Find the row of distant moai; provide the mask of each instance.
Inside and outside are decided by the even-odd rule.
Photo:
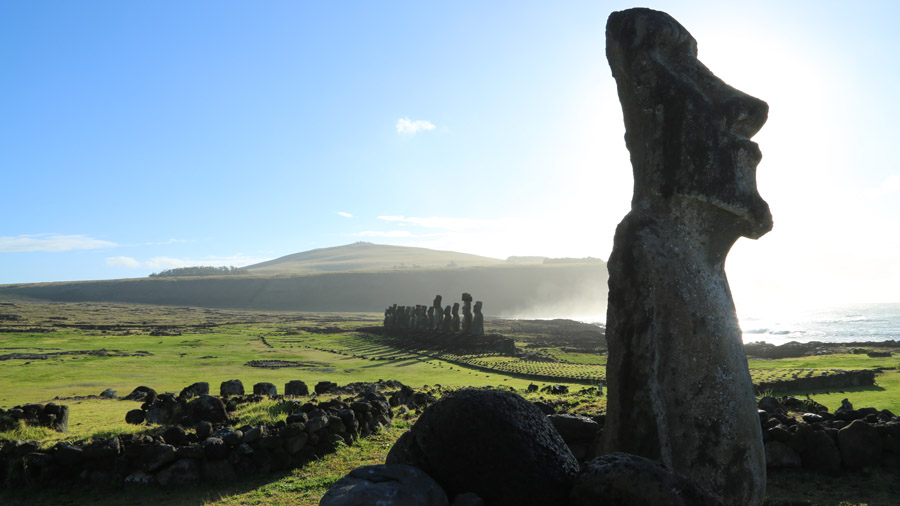
[[[399,306],[395,304],[387,308],[384,313],[384,328],[391,328],[429,330],[476,335],[484,335],[484,327],[481,301],[475,301],[473,306],[473,297],[468,293],[462,293],[462,319],[459,314],[460,303],[456,303],[442,307],[442,295],[437,294],[431,306],[420,305],[410,306]]]

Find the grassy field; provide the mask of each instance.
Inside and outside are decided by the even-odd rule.
[[[141,384],[172,393],[196,381],[208,381],[215,392],[222,381],[239,378],[249,390],[254,382],[269,381],[282,388],[285,382],[299,378],[311,386],[324,379],[342,384],[359,381],[396,380],[414,387],[441,385],[443,389],[471,386],[502,386],[524,391],[532,381],[519,376],[525,374],[603,379],[605,356],[593,333],[585,339],[567,339],[570,334],[553,335],[552,326],[527,326],[520,322],[488,322],[488,331],[499,331],[514,338],[526,355],[516,358],[496,354],[464,355],[413,351],[395,348],[374,336],[355,329],[380,324],[382,315],[370,313],[279,313],[86,303],[43,304],[18,302],[0,304],[0,407],[58,399],[70,407],[69,433],[62,434],[43,429],[20,428],[0,434],[0,439],[38,439],[48,446],[59,440],[80,440],[127,432],[160,430],[124,424],[124,415],[138,403],[94,397],[108,387],[124,396]],[[25,491],[0,495],[1,504],[314,505],[333,482],[356,466],[383,462],[386,453],[412,419],[397,416],[393,428],[295,471],[176,491],[147,488],[112,487],[96,489]],[[883,368],[875,386],[833,391],[805,392],[771,392],[777,395],[793,394],[810,397],[834,410],[848,397],[856,407],[870,406],[900,413],[900,357],[870,358],[864,354],[839,354],[803,358],[749,361],[755,381],[797,377],[823,370]],[[768,504],[893,505],[900,496],[895,476],[878,469],[826,479],[809,473],[771,473]],[[586,385],[570,383],[571,395],[552,398],[568,405],[569,412],[600,413],[605,409],[605,397],[576,393]],[[241,407],[242,420],[276,419],[284,414],[270,412],[266,404]],[[288,367],[260,368],[248,364],[261,362]],[[527,394],[534,401],[544,394]],[[582,327],[571,327],[576,335]]]

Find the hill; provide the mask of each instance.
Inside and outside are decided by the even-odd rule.
[[[443,295],[445,305],[459,301],[463,292],[470,292],[475,299],[484,301],[484,314],[491,316],[541,318],[601,316],[605,313],[607,272],[604,262],[548,264],[511,264],[497,259],[446,251],[359,243],[304,252],[246,267],[247,274],[148,278],[6,285],[0,285],[0,298],[21,297],[60,302],[109,302],[239,309],[330,312],[380,312],[390,305],[430,305],[436,294]]]
[[[352,244],[312,250],[285,256],[272,260],[244,267],[247,272],[255,274],[294,274],[324,272],[373,271],[408,269],[485,266],[504,264],[503,260],[470,254],[421,248],[375,244],[366,242],[360,242]]]

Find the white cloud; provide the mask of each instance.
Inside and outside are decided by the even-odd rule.
[[[0,237],[0,252],[59,252],[73,250],[97,249],[117,246],[117,244],[107,241],[95,239],[82,235],[40,234],[33,235],[22,235],[11,237]]]
[[[135,259],[131,257],[119,256],[114,257],[109,257],[105,258],[107,265],[118,267],[137,268],[141,267],[141,263]]]
[[[348,218],[353,218],[353,215],[349,213],[341,211],[337,211],[336,214],[343,217]]]
[[[426,120],[411,120],[405,117],[398,119],[396,126],[397,133],[406,134],[413,134],[421,130],[435,130],[435,125]]]

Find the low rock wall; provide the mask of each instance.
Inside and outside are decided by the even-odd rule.
[[[28,404],[14,407],[7,410],[0,408],[0,430],[8,430],[13,428],[21,421],[28,425],[48,428],[60,432],[67,432],[69,412],[68,406],[64,405],[59,405],[51,402],[46,404]]]
[[[162,435],[128,434],[83,444],[59,443],[48,449],[41,449],[36,442],[8,441],[0,447],[0,484],[5,487],[20,486],[40,486],[78,481],[101,485],[114,483],[157,484],[164,486],[193,484],[203,481],[226,481],[253,474],[293,468],[332,451],[339,442],[350,444],[356,439],[370,435],[391,423],[392,414],[388,399],[379,393],[365,393],[344,401],[336,399],[319,403],[288,401],[285,410],[291,413],[286,420],[277,423],[234,428],[224,424],[198,423],[191,432],[177,425],[170,426]]]
[[[787,380],[782,380],[767,382],[761,382],[755,385],[757,393],[776,391],[783,392],[810,392],[816,390],[849,388],[863,386],[870,386],[875,384],[875,370],[832,370],[823,371],[819,374],[812,376],[794,378]]]

